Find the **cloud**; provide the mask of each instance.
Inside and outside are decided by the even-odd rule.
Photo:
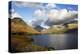
[[[41,23],[45,24],[47,27],[47,25],[50,26],[56,24],[61,24],[75,19],[75,17],[76,19],[78,14],[77,11],[72,11],[65,9],[51,9],[47,12],[44,8],[44,10],[41,10],[39,9],[34,12],[34,17],[36,17],[36,21],[38,22],[36,22],[38,26],[38,23]],[[41,22],[37,20],[43,20]],[[42,24],[40,24],[40,25],[41,25]]]
[[[13,17],[17,17],[24,18],[22,16],[17,13],[14,9],[11,9],[11,19],[15,18]]]
[[[55,9],[54,9],[50,10],[50,12],[48,14],[49,21],[50,20],[55,22],[59,20],[58,17],[59,19],[59,11]]]
[[[42,9],[46,7],[47,8],[51,9],[49,8],[55,8],[56,6],[56,4],[51,3],[47,3],[45,7],[44,7],[44,3],[36,2],[31,2],[19,1],[13,1],[12,3],[16,5],[16,6],[23,7],[31,7],[35,8],[33,7],[37,8],[41,8]]]
[[[50,3],[49,2],[46,6],[47,10],[48,9],[56,8],[57,7],[56,4]]]
[[[31,20],[30,24],[31,23],[33,27],[40,26],[42,24],[43,20],[38,19],[35,19]]]
[[[15,13],[15,10],[13,9],[9,10],[12,12],[10,13]]]
[[[38,8],[42,8],[42,6],[43,8],[42,3],[35,2],[31,2],[19,1],[15,1],[13,2],[16,6],[23,7],[29,7]]]
[[[45,11],[46,10],[42,10],[38,9],[39,10],[35,10],[33,14],[33,16],[38,18],[39,19],[43,20],[44,19],[46,14]]]
[[[34,20],[31,21],[33,22],[31,22],[33,26],[36,26],[44,24],[44,23],[47,19],[46,14],[46,10],[45,9],[41,10],[43,9],[38,9],[36,10],[35,10],[33,14]]]
[[[78,11],[67,11],[67,9],[60,9],[62,10],[52,9],[54,10],[50,10],[50,12],[48,14],[48,19],[45,23],[45,24],[50,26],[54,24],[60,24],[68,21],[73,20],[76,18],[77,18],[78,13],[76,12]]]
[[[77,18],[77,11],[67,11],[67,9],[55,10],[53,8],[53,11],[52,9],[48,15],[48,19],[49,18],[54,21],[58,21],[67,19],[76,18]]]
[[[54,8],[59,8],[55,5],[57,4],[49,3],[44,6],[43,3],[34,2],[30,2],[16,1],[12,2],[15,3],[16,6],[23,7],[29,7],[33,8],[31,7],[36,8],[38,9],[34,11],[33,16],[35,19],[31,21],[32,25],[36,26],[37,25],[41,25],[41,23],[45,24],[46,25],[50,25],[50,26],[54,24],[58,24],[63,23],[69,20],[73,20],[75,17],[76,19],[78,14],[77,11],[72,11],[65,9],[56,9]],[[16,15],[18,15],[17,13]],[[13,10],[13,12],[14,12],[14,11]]]
[[[32,22],[33,25],[39,25],[39,24],[41,25],[44,24],[44,23],[48,18],[47,18],[47,10],[46,9],[48,9],[48,10],[57,6],[55,4],[46,4],[46,8],[43,8],[43,9],[38,9],[34,11],[34,13],[33,13],[33,17],[35,17],[36,18],[36,21],[34,21]],[[41,23],[43,23],[41,24]],[[45,26],[44,26],[45,27]]]

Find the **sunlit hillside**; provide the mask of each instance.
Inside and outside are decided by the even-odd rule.
[[[40,33],[25,23],[21,18],[16,17],[12,19],[11,20],[11,32],[24,32],[33,34],[36,33],[34,34]]]
[[[65,26],[59,25],[54,25],[52,26],[48,29],[42,32],[50,33],[54,34],[55,33],[63,33],[67,31],[67,28]]]
[[[49,28],[50,29],[45,29],[45,30],[41,32],[43,33],[47,33],[53,34],[57,33],[55,34],[61,33],[65,33],[70,30],[78,29],[78,24],[76,23],[69,23],[65,25],[54,25]]]
[[[36,51],[41,51],[48,50],[48,48],[47,47],[39,46],[35,44],[33,44],[34,40],[32,38],[30,34],[34,34],[32,35],[37,34],[38,34],[40,33],[28,25],[20,18],[16,17],[17,18],[11,19],[11,33],[12,31],[11,36],[11,41],[10,39],[11,43],[11,47],[9,48],[11,48],[11,52],[23,52]],[[25,35],[21,33],[26,33],[26,35]],[[15,34],[12,33],[17,33]]]
[[[74,29],[78,28],[78,24],[76,23],[71,23],[67,25],[68,27],[68,29]]]

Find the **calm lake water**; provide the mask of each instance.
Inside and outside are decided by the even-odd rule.
[[[31,37],[34,39],[34,44],[40,45],[41,46],[52,47],[56,49],[56,50],[69,49],[76,49],[77,47],[78,42],[77,44],[78,40],[78,38],[77,34],[73,33],[67,34],[69,33],[64,33],[66,34],[51,34],[47,35],[49,34],[45,35],[36,35]]]

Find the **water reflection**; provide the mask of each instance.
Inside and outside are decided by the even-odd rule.
[[[52,47],[58,50],[59,49],[73,49],[77,48],[77,34],[73,33],[67,34],[69,33],[64,33],[66,34],[55,34],[45,35],[41,35],[33,36],[32,38],[34,39],[34,43],[41,46]]]

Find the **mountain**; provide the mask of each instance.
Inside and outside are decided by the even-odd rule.
[[[40,26],[36,26],[33,28],[40,32],[44,29],[44,28]]]
[[[44,31],[41,32],[44,33],[54,33],[52,34],[58,33],[62,33],[66,32],[67,28],[65,26],[61,25],[55,25],[51,26],[49,29],[45,29]]]
[[[35,34],[40,33],[31,27],[20,18],[18,17],[14,17],[16,18],[11,19],[11,32],[18,33],[16,32],[21,32],[25,33],[26,31],[26,33]]]
[[[70,22],[68,23],[67,23],[63,25],[54,25],[49,28],[50,29],[45,29],[45,30],[41,32],[43,33],[54,33],[52,34],[57,33],[62,33],[71,32],[69,33],[77,31],[78,27],[78,23],[76,22]]]
[[[25,32],[23,33],[35,34],[39,34],[39,32],[34,29],[24,22],[21,18],[16,17],[12,19],[9,19],[12,21],[8,23],[12,23],[10,24],[11,26],[11,31],[12,33],[11,33],[9,41],[10,41],[9,50],[9,52],[15,53],[16,52],[26,52],[39,51],[46,51],[50,49],[52,49],[47,47],[41,46],[39,46],[35,44],[33,44],[34,40],[32,37],[34,35],[26,35],[28,34],[25,35],[21,33]],[[13,35],[13,33],[16,33],[16,34]],[[9,28],[10,28],[10,27],[9,26]]]

